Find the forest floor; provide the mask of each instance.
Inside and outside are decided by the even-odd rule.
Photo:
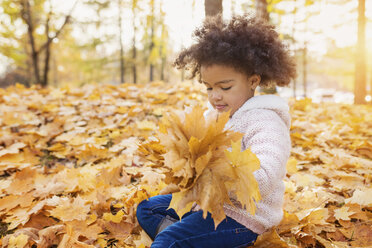
[[[164,150],[157,140],[158,124],[164,113],[175,110],[182,110],[185,106],[206,105],[206,95],[201,93],[199,85],[187,84],[166,84],[161,81],[146,85],[86,85],[80,88],[25,88],[19,85],[0,90],[0,241],[3,247],[93,247],[147,247],[152,243],[138,225],[135,214],[136,205],[144,199],[157,194],[165,186],[162,154]],[[290,100],[292,152],[287,167],[284,217],[280,225],[260,236],[253,247],[372,247],[372,106],[325,103],[313,103],[310,99]]]

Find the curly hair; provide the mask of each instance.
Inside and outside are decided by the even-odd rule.
[[[193,38],[196,38],[197,42],[189,47],[182,50],[174,62],[174,66],[179,69],[191,70],[190,80],[196,76],[201,80],[200,69],[202,65],[207,66],[215,64],[230,66],[240,72],[250,76],[254,74],[260,75],[261,79],[260,86],[266,86],[271,83],[275,83],[279,86],[284,86],[289,84],[291,79],[296,78],[296,65],[287,48],[282,42],[279,37],[273,26],[257,18],[251,17],[247,15],[235,16],[227,23],[219,16],[206,19],[201,27],[197,28],[193,34]]]

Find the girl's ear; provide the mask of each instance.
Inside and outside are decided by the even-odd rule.
[[[254,91],[259,84],[261,80],[261,79],[260,75],[254,74],[253,75],[249,77],[249,81],[251,85],[251,89]]]

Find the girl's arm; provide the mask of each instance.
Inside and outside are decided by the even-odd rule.
[[[247,127],[243,141],[243,149],[250,147],[251,151],[256,154],[260,161],[260,169],[254,172],[255,177],[259,184],[261,195],[264,198],[274,192],[284,194],[284,187],[283,180],[286,174],[286,164],[290,154],[291,145],[289,128],[281,118],[275,111],[267,109],[256,109],[248,112],[246,120]]]

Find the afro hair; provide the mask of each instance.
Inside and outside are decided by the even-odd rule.
[[[261,77],[260,86],[267,86],[272,83],[274,83],[279,86],[285,86],[289,84],[291,79],[296,78],[296,65],[288,50],[279,37],[273,26],[260,19],[246,15],[235,16],[228,22],[224,21],[220,16],[210,17],[205,20],[202,26],[198,28],[194,31],[193,36],[197,42],[189,47],[182,50],[174,62],[174,66],[179,69],[191,70],[191,79],[197,76],[201,80],[200,69],[202,65],[207,66],[215,64],[233,67],[236,70],[249,76],[256,74]]]

